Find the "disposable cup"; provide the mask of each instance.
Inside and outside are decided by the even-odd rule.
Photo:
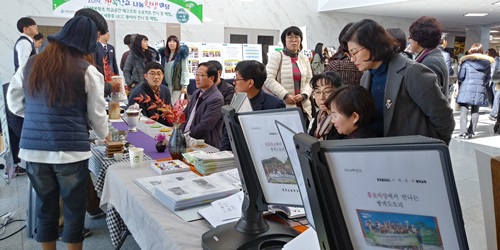
[[[132,168],[142,167],[144,149],[142,148],[129,148],[130,163]]]

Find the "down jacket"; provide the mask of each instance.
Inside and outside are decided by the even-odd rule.
[[[270,57],[266,68],[267,74],[267,78],[264,85],[269,91],[280,99],[283,100],[286,94],[294,96],[295,94],[291,58],[283,53],[281,52],[274,52]],[[297,63],[301,73],[301,94],[305,94],[310,98],[312,91],[310,84],[312,77],[312,71],[307,57],[299,53]],[[307,114],[310,121],[312,118],[312,106],[309,98],[305,98],[302,102],[303,109]],[[296,105],[287,104],[287,108],[296,106]],[[280,60],[281,62],[281,70],[277,69],[280,67]],[[278,72],[279,71],[279,76],[277,76]]]
[[[488,106],[487,90],[490,80],[491,65],[494,60],[491,56],[475,53],[470,55],[464,56],[459,60],[461,64],[458,77],[459,85],[458,95],[456,101],[459,104],[483,106],[483,107]]]

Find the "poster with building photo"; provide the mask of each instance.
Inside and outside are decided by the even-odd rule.
[[[184,44],[189,47],[188,65],[188,69],[190,74],[190,78],[194,79],[198,66],[201,61],[201,55],[200,51],[201,43],[183,42],[181,43]]]
[[[243,60],[256,60],[260,62],[262,62],[262,45],[260,44],[243,44]]]
[[[223,66],[223,78],[227,79],[231,79],[235,77],[235,68],[237,63],[243,60],[242,53],[242,45],[240,44],[222,44],[222,48]]]
[[[278,112],[259,112],[245,113],[238,116],[248,148],[260,182],[266,201],[272,204],[282,204],[302,206],[302,202],[292,166],[279,132],[275,124],[276,120],[287,125],[291,130],[304,132],[301,118],[298,110],[294,109],[288,110],[283,109]]]
[[[455,219],[452,212],[455,208],[451,206],[448,188],[445,179],[442,160],[440,152],[436,150],[397,150],[354,152],[356,151],[338,152],[331,150],[324,153],[339,200],[340,205],[353,245],[354,249],[461,249],[457,237]]]

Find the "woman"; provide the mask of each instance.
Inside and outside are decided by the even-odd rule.
[[[342,81],[339,75],[334,72],[330,72],[327,74],[320,74],[313,77],[311,81],[311,86],[313,90],[313,96],[315,104],[319,108],[314,120],[311,122],[312,126],[308,134],[320,140],[324,140],[333,139],[336,134],[336,131],[331,122],[330,110],[325,104],[325,102],[333,91],[341,86],[342,86]]]
[[[329,59],[329,64],[325,67],[325,72],[333,71],[339,74],[342,80],[342,83],[346,85],[354,84],[358,85],[363,74],[363,72],[357,69],[353,63],[349,59],[345,50],[341,46],[337,52]],[[348,23],[341,31],[338,38],[341,44],[341,39],[349,29],[353,23]]]
[[[323,43],[317,43],[316,48],[315,46],[314,54],[311,65],[313,75],[317,75],[322,73],[324,70],[324,63],[325,59],[323,55]]]
[[[328,47],[324,47],[323,51],[324,65],[324,66],[328,65],[328,58],[330,58],[330,53]]]
[[[415,58],[416,62],[421,63],[431,69],[437,76],[438,83],[444,96],[448,97],[449,85],[449,70],[442,53],[440,49],[437,48],[441,41],[442,31],[441,24],[436,18],[423,16],[412,23],[409,29],[410,37],[409,36],[410,49],[416,56]]]
[[[179,40],[176,35],[172,35],[167,38],[167,46],[165,49],[159,50],[160,54],[163,54],[164,51],[164,55],[161,60],[161,65],[165,67],[167,64],[173,61],[180,47]]]
[[[37,217],[37,231],[36,240],[42,244],[43,249],[56,249],[56,239],[58,239],[59,199],[61,195],[64,205],[64,227],[61,240],[67,243],[68,249],[82,249],[83,233],[85,215],[88,169],[88,160],[91,156],[88,128],[92,127],[99,139],[104,139],[108,133],[104,94],[104,78],[92,64],[92,54],[96,47],[97,29],[90,17],[76,16],[66,23],[60,33],[48,37],[49,44],[41,53],[30,58],[23,70],[18,70],[12,79],[7,96],[7,102],[11,111],[16,115],[25,117],[21,136],[19,157],[26,161],[26,167],[29,178],[37,195],[36,213]]]
[[[484,54],[483,47],[481,43],[474,43],[471,47],[467,56],[463,56],[460,60],[460,68],[458,78],[458,95],[456,101],[460,108],[460,132],[459,137],[470,139],[476,130],[479,117],[479,107],[484,107],[488,106],[487,88],[489,85],[490,79],[491,63],[493,63],[494,59]],[[467,126],[468,109],[471,108],[471,118],[469,126]]]
[[[149,47],[148,43],[148,39],[145,35],[137,34],[135,37],[131,47],[131,53],[127,58],[123,72],[128,88],[133,89],[137,85],[141,84],[145,82],[144,75],[144,68],[146,63],[153,62],[158,62],[158,55],[155,49]]]
[[[279,52],[274,52],[270,57],[266,67],[267,75],[265,86],[272,94],[285,101],[287,107],[301,107],[307,122],[312,119],[312,112],[311,103],[309,100],[312,90],[309,84],[312,77],[312,72],[308,58],[304,55],[299,53],[302,47],[302,32],[297,26],[291,26],[284,30],[281,35],[281,40],[284,46],[283,50]]]
[[[436,75],[425,66],[410,60],[397,52],[397,41],[378,23],[369,19],[365,19],[351,26],[342,39],[342,45],[348,53],[350,59],[360,71],[365,71],[360,84],[371,92],[375,102],[375,116],[372,127],[378,136],[389,136],[420,135],[440,139],[449,144],[455,124],[452,111],[436,82]]]
[[[370,128],[375,109],[375,105],[371,93],[361,86],[357,85],[345,85],[333,91],[324,104],[331,110],[331,118],[329,121],[335,128],[338,134],[342,135],[342,139],[346,139],[367,138],[376,137],[376,133]]]
[[[187,93],[187,87],[189,84],[189,69],[188,64],[189,48],[185,45],[181,45],[173,61],[170,61],[165,67],[165,78],[169,88],[172,94],[172,104],[175,104],[180,97],[181,93]]]
[[[407,41],[406,36],[403,30],[399,28],[387,28],[386,31],[394,38],[398,41],[398,52],[403,54],[403,55],[408,57],[409,59],[413,59],[413,55],[410,53],[406,51],[406,43]]]

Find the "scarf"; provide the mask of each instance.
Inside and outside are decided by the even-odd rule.
[[[437,48],[425,48],[427,49],[422,50],[417,56],[415,60],[417,61],[415,62],[421,63],[426,56],[434,50]]]
[[[331,121],[331,115],[329,115],[326,111],[320,110],[317,117],[317,125],[316,129],[314,133],[314,137],[320,140],[326,140],[333,127],[333,125]]]

